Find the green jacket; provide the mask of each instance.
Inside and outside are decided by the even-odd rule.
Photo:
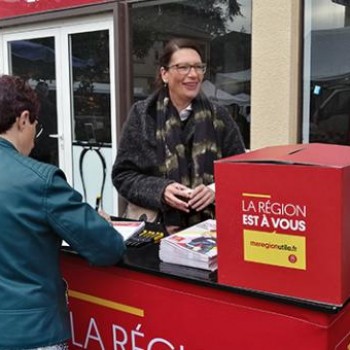
[[[119,260],[125,249],[122,237],[102,218],[98,215],[92,207],[82,201],[81,195],[69,186],[62,171],[52,165],[42,163],[22,155],[7,141],[0,138],[0,349],[16,349],[41,347],[59,343],[70,338],[69,316],[66,300],[66,287],[60,275],[59,262],[60,248],[62,239],[68,242],[70,246],[91,263],[97,265],[113,265]]]

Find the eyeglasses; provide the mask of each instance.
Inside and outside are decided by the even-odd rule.
[[[39,138],[42,133],[44,129],[42,124],[41,123],[37,123],[36,126],[36,133],[35,138]]]
[[[191,69],[193,68],[197,74],[205,74],[207,66],[205,65],[207,64],[197,64],[193,65],[187,64],[177,64],[169,66],[168,65],[167,69],[171,69],[172,68],[176,69],[177,72],[182,75],[186,75],[190,73]]]

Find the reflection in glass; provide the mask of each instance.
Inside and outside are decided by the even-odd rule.
[[[71,69],[71,90],[73,104],[72,111],[72,156],[74,173],[73,180],[74,185],[82,194],[85,201],[98,209],[104,209],[106,202],[111,202],[111,179],[106,176],[109,172],[108,167],[112,164],[111,155],[111,124],[110,81],[109,42],[109,34],[108,30],[79,33],[70,35]]]
[[[91,32],[75,34],[70,36],[71,42],[72,67],[73,87],[73,143],[88,143],[111,144],[111,118],[110,99],[109,56],[109,35],[107,30]]]
[[[306,0],[305,21],[307,30],[305,32],[305,69],[305,73],[304,100],[309,102],[304,104],[303,116],[304,132],[303,138],[305,142],[316,142],[349,145],[350,141],[350,52],[349,48],[350,36],[350,8],[341,4],[341,0],[328,1],[324,0],[314,1]]]
[[[132,12],[133,34],[132,43],[134,66],[133,64],[134,78],[134,101],[146,98],[153,90],[159,56],[166,41],[173,37],[189,37],[199,42],[205,55],[205,60],[207,68],[203,90],[211,99],[226,106],[240,127],[245,141],[246,147],[249,148],[250,138],[250,104],[251,32],[251,0],[231,0],[225,3],[220,1],[197,0],[175,1],[152,3],[148,7],[146,3],[133,5]]]
[[[42,135],[36,139],[34,148],[30,156],[41,161],[53,164],[58,165],[58,143],[57,139],[49,136],[57,134],[57,113],[56,90],[55,57],[54,37],[46,37],[27,40],[18,40],[9,42],[10,73],[16,75],[20,76],[28,81],[37,93],[41,103],[38,119],[43,127]]]

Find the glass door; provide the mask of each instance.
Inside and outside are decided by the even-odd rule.
[[[113,42],[113,34],[112,29],[103,22],[93,26],[89,25],[85,27],[79,26],[65,27],[63,38],[67,42],[63,45],[68,47],[68,60],[70,64],[70,74],[65,76],[65,85],[69,86],[69,93],[63,98],[71,100],[70,111],[65,111],[71,115],[70,123],[71,127],[73,178],[74,187],[80,191],[86,201],[98,208],[103,209],[110,213],[117,213],[116,201],[118,196],[112,199],[114,191],[111,179],[111,168],[114,161],[116,146],[113,147],[115,136],[112,130],[116,130],[115,106],[113,97],[113,69],[111,53]]]
[[[40,36],[33,38],[23,38],[19,39],[11,38],[7,41],[6,46],[8,53],[8,73],[20,76],[29,81],[30,85],[34,88],[40,98],[41,108],[38,117],[43,127],[43,131],[41,135],[37,140],[34,148],[30,156],[41,161],[57,165],[59,165],[58,138],[57,108],[56,79],[56,59],[55,36]]]
[[[84,200],[93,206],[97,205],[111,214],[117,215],[117,195],[112,185],[110,173],[116,152],[116,121],[114,100],[110,97],[114,95],[113,66],[113,34],[112,17],[96,16],[79,21],[43,25],[39,28],[22,28],[18,31],[3,34],[3,72],[20,76],[26,79],[37,92],[41,102],[40,121],[45,129],[30,156],[39,160],[59,166],[65,173],[69,182],[83,195]]]

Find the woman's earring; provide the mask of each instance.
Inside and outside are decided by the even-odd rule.
[[[167,87],[168,83],[168,81],[167,80],[163,80],[164,86],[165,87]]]

